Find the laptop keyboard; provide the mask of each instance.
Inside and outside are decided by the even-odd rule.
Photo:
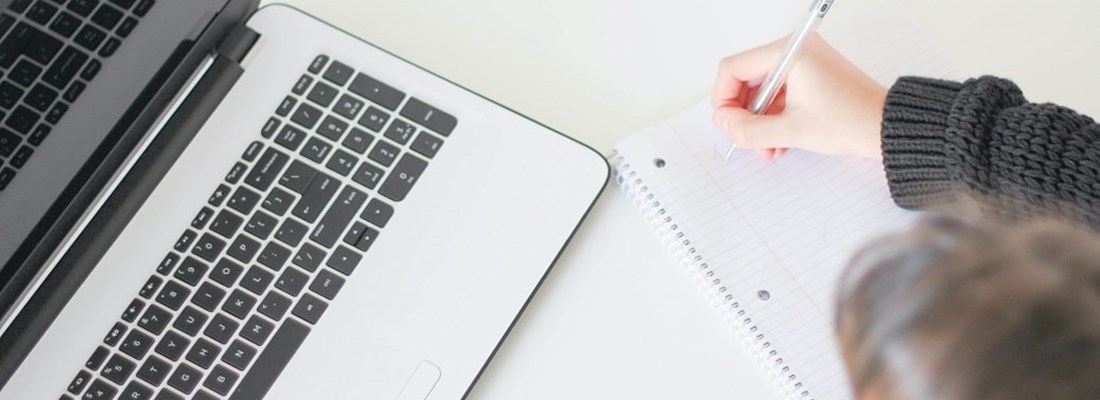
[[[0,97],[0,193],[7,187],[51,132],[53,126],[58,123],[102,68],[102,61],[114,54],[126,38],[155,4],[154,0],[14,0],[0,15]]]
[[[393,215],[395,205],[405,198],[458,123],[455,117],[378,80],[322,55],[313,60],[239,159],[225,176],[159,265],[69,385],[62,398],[101,399],[261,399],[337,295]]]

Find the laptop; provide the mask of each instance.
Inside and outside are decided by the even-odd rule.
[[[600,154],[562,134],[289,6],[258,7],[257,0],[0,0],[0,274],[0,399],[448,399],[465,397],[604,188],[610,168]]]

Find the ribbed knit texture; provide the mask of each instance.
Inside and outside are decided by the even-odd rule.
[[[890,91],[885,105],[882,129],[884,161],[892,195],[899,206],[911,209],[935,207],[960,196],[974,196],[984,201],[995,201],[1006,216],[1052,214],[1081,218],[1093,226],[1100,226],[1100,127],[1093,119],[1057,105],[1029,103],[1016,85],[1007,80],[985,76],[961,83],[906,76],[898,80]]]

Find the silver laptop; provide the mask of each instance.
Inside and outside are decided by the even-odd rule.
[[[609,168],[597,151],[286,5],[257,9],[256,0],[0,0],[0,266],[0,399],[448,399],[465,397],[604,187]]]

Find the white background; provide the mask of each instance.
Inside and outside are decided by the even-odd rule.
[[[719,58],[790,32],[807,9],[809,0],[456,0],[282,0],[595,147],[606,155],[615,142],[637,130],[667,118],[708,95]],[[777,399],[776,394],[670,256],[621,194],[609,188],[474,390],[472,399]],[[998,75],[1017,81],[1033,101],[1048,101],[1070,106],[1085,114],[1100,115],[1100,34],[1094,26],[1100,3],[1086,0],[901,0],[965,76]],[[825,32],[844,29],[847,22],[880,2],[874,0],[839,0],[822,27]]]

